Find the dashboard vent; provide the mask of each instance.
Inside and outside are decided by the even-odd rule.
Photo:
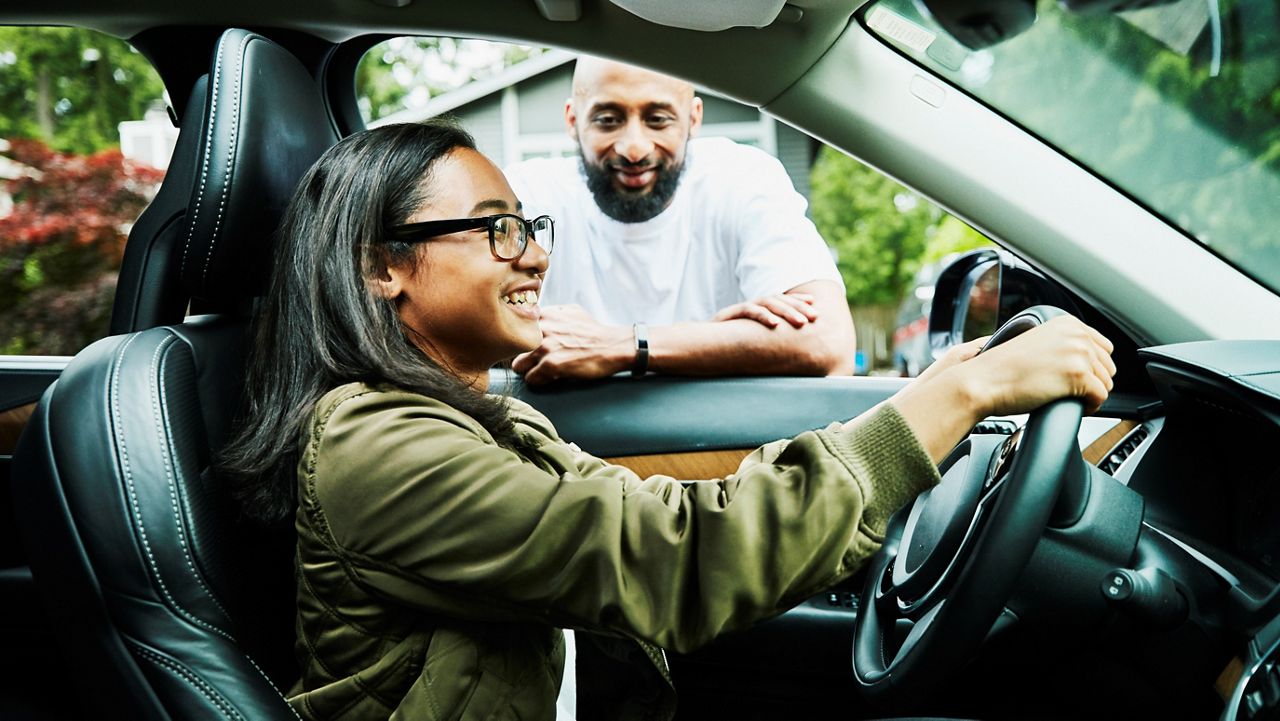
[[[1146,425],[1141,425],[1136,428],[1118,444],[1114,447],[1109,455],[1099,463],[1099,468],[1112,476],[1128,458],[1149,436],[1150,432]]]

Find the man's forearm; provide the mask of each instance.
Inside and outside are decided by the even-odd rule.
[[[533,386],[562,379],[593,379],[621,373],[642,365],[653,371],[677,375],[804,375],[815,376],[852,373],[856,337],[840,285],[829,281],[813,281],[787,291],[803,295],[808,317],[797,323],[778,320],[770,325],[751,314],[753,308],[772,305],[772,300],[741,304],[747,308],[730,308],[726,318],[666,325],[647,325],[648,363],[637,364],[636,341],[631,326],[601,324],[579,306],[550,306],[542,309],[543,342],[537,349],[517,356],[511,366]],[[788,301],[774,308],[785,315]]]
[[[649,327],[649,369],[673,375],[723,375],[727,373],[745,375],[804,375],[815,376],[852,373],[854,365],[854,347],[851,327],[847,333],[833,327],[824,327],[821,319],[798,329],[786,324],[770,329],[752,320],[742,319],[714,322],[695,322]]]

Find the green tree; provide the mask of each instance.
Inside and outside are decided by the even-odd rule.
[[[363,56],[356,70],[356,88],[359,107],[366,122],[383,118],[400,111],[425,104],[430,98],[449,91],[469,82],[493,75],[505,68],[546,51],[542,48],[467,39],[428,37],[399,37],[377,44]]]
[[[923,263],[940,262],[946,255],[992,244],[984,236],[905,187],[832,148],[823,147],[813,168],[811,178],[811,214],[818,229],[837,255],[837,265],[845,283],[847,299],[853,313],[860,349],[871,368],[888,366],[894,349],[893,338],[901,305]]]
[[[994,243],[959,219],[949,214],[945,213],[932,234],[921,260],[923,265],[942,261],[946,256],[985,247],[994,247]]]
[[[127,229],[150,200],[163,175],[161,171],[129,162],[115,148],[84,156],[54,152],[36,139],[14,139],[7,155],[27,171],[4,185],[15,201],[11,213],[0,219],[0,315],[6,319],[0,330],[0,354],[71,354],[106,333]]]
[[[852,306],[897,304],[918,270],[927,243],[942,215],[938,209],[911,191],[874,170],[832,148],[823,148],[812,170],[811,193],[812,217],[819,231],[837,254],[837,264],[845,282],[848,301]]]
[[[149,106],[163,98],[163,84],[146,59],[125,42],[91,30],[56,27],[0,27],[0,138],[38,138],[57,151],[85,155],[119,145],[118,123],[142,117]]]
[[[1280,243],[1273,228],[1280,221],[1280,5],[1273,0],[1223,0],[1208,4],[1163,4],[1129,14],[1081,14],[1064,11],[1055,0],[1039,0],[1037,22],[1026,32],[983,51],[969,52],[954,47],[945,53],[932,46],[919,60],[1096,172],[1275,290],[1280,289]],[[912,0],[882,0],[895,11],[926,26]],[[938,58],[955,54],[954,62],[944,63]],[[936,42],[943,50],[949,46],[941,35]]]

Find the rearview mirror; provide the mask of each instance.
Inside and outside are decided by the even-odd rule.
[[[971,50],[980,50],[996,44],[1030,28],[1037,18],[1036,0],[916,0],[917,5],[940,26],[957,41]],[[1060,0],[1060,5],[1067,11],[1083,14],[1094,14],[1132,10],[1168,3],[1175,0]]]

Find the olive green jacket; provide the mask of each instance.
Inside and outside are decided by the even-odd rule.
[[[518,428],[538,450],[526,457],[499,446],[474,419],[437,400],[393,389],[351,384],[330,391],[318,404],[299,461],[297,653],[304,673],[290,700],[305,719],[553,719],[564,659],[563,627],[591,633],[579,633],[579,718],[670,718],[675,705],[661,647],[684,651],[778,613],[850,575],[877,548],[890,513],[938,480],[936,469],[895,409],[886,404],[849,432],[835,426],[762,446],[745,459],[737,473],[722,480],[686,484],[660,475],[643,480],[627,469],[606,463],[561,440],[549,420],[521,401],[510,401]]]

